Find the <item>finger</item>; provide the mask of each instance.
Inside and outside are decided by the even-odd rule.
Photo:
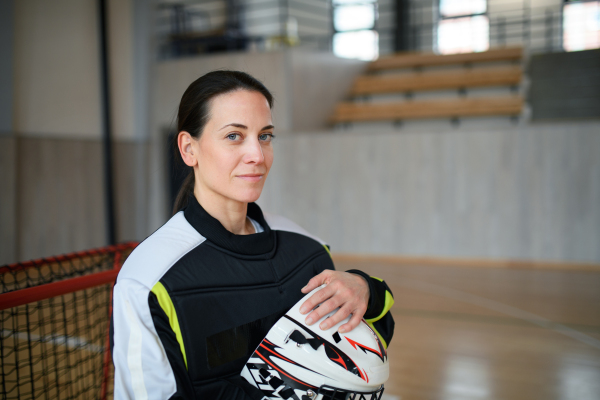
[[[324,306],[324,302],[331,298],[335,294],[335,290],[328,286],[315,293],[311,296],[304,302],[300,308],[300,313],[305,314],[309,312],[314,309],[317,305],[321,305],[319,309]],[[322,309],[320,315],[324,315]],[[313,315],[313,321],[316,321],[315,317]]]
[[[365,313],[355,313],[351,318],[348,323],[346,323],[339,327],[338,332],[342,333],[346,333],[349,332],[358,326],[361,321],[364,314]]]
[[[328,323],[329,327],[333,326],[341,322],[351,314],[354,315],[358,315],[360,322],[360,320],[366,311],[366,307],[364,307],[357,303],[352,301],[344,303],[341,299],[341,305],[340,309],[329,318],[330,321]]]
[[[340,306],[340,303],[335,301],[335,298],[330,298],[330,299],[322,303],[318,308],[313,311],[307,316],[306,321],[307,325],[311,325],[315,323],[321,319],[326,315]]]
[[[325,287],[315,293],[311,296],[304,302],[300,308],[300,313],[305,314],[312,310],[313,308],[322,303],[335,294],[335,288],[329,286],[325,286]]]
[[[327,281],[328,275],[326,270],[310,279],[307,285],[301,289],[301,292],[306,294],[325,283],[327,283]]]
[[[350,307],[343,307],[338,309],[335,313],[328,318],[323,321],[319,326],[322,330],[326,330],[337,324],[342,321],[350,315]]]

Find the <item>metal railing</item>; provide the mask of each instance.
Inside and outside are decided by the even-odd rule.
[[[489,48],[520,45],[532,52],[552,52],[563,51],[562,35],[563,31],[563,5],[535,7],[531,6],[528,0],[509,3],[504,9],[490,8],[484,15],[489,19]],[[408,50],[419,51],[436,51],[437,33],[438,23],[440,19],[435,4],[424,2],[411,2],[409,13],[409,26],[403,31],[407,36]],[[380,54],[389,53],[395,51],[393,40],[396,27],[387,21],[392,21],[395,10],[392,2],[388,2],[379,6],[380,21],[383,22],[378,28],[380,40]]]
[[[159,3],[157,22],[159,57],[163,59],[183,57],[197,54],[227,51],[264,51],[289,46],[305,46],[320,50],[331,51],[333,34],[333,7],[330,0],[196,0],[178,3]],[[492,5],[484,15],[489,19],[489,48],[520,45],[532,52],[550,52],[563,51],[562,37],[563,33],[563,6],[532,7],[530,0],[517,0],[512,3],[502,3],[502,9]],[[436,51],[438,22],[437,2],[412,1],[408,10],[409,18],[408,26],[403,30],[404,42],[408,44],[408,51]],[[377,7],[378,18],[374,27],[379,35],[379,53],[384,54],[396,51],[394,40],[397,35],[395,2],[391,0],[379,0]]]
[[[159,3],[158,8],[158,17],[157,22],[159,58],[163,59],[183,57],[197,54],[230,51],[265,51],[281,47],[302,45],[321,50],[331,50],[332,35],[331,6],[330,1],[316,0],[255,0],[251,1],[233,0],[196,0],[183,3]]]

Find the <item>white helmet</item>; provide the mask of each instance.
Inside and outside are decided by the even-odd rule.
[[[350,332],[342,334],[338,333],[339,326],[349,321],[350,316],[324,332],[318,328],[319,323],[333,314],[335,310],[325,316],[311,328],[304,323],[305,317],[299,311],[301,305],[313,294],[322,288],[317,288],[292,307],[271,329],[247,362],[241,374],[247,381],[261,390],[265,395],[264,399],[323,400],[379,400],[383,392],[383,384],[389,377],[389,366],[386,350],[377,336],[364,320]]]

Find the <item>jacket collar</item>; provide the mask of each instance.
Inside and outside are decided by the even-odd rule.
[[[267,255],[275,250],[276,241],[274,232],[270,228],[266,222],[259,206],[254,203],[249,203],[248,208],[247,215],[259,223],[263,228],[264,232],[247,235],[236,235],[225,229],[219,221],[207,213],[192,194],[188,200],[188,204],[184,209],[184,215],[187,221],[204,237],[210,242],[218,247],[240,255],[248,255],[252,256]]]

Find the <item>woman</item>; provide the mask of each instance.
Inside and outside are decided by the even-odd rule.
[[[273,161],[274,128],[271,116],[272,96],[260,82],[245,73],[233,71],[216,71],[205,75],[191,84],[184,94],[179,107],[177,147],[184,162],[191,170],[174,205],[176,214],[164,225],[139,245],[127,260],[118,277],[114,290],[114,306],[111,342],[115,372],[115,398],[260,399],[263,394],[243,380],[239,374],[248,358],[274,323],[306,293],[323,284],[328,285],[306,301],[301,311],[307,315],[307,325],[339,307],[333,316],[321,323],[320,328],[325,329],[352,314],[352,318],[339,331],[348,331],[357,325],[362,317],[370,318],[384,341],[388,343],[393,332],[393,321],[388,311],[393,301],[385,283],[358,271],[351,273],[335,271],[326,245],[283,217],[264,215],[254,202],[259,198]]]

